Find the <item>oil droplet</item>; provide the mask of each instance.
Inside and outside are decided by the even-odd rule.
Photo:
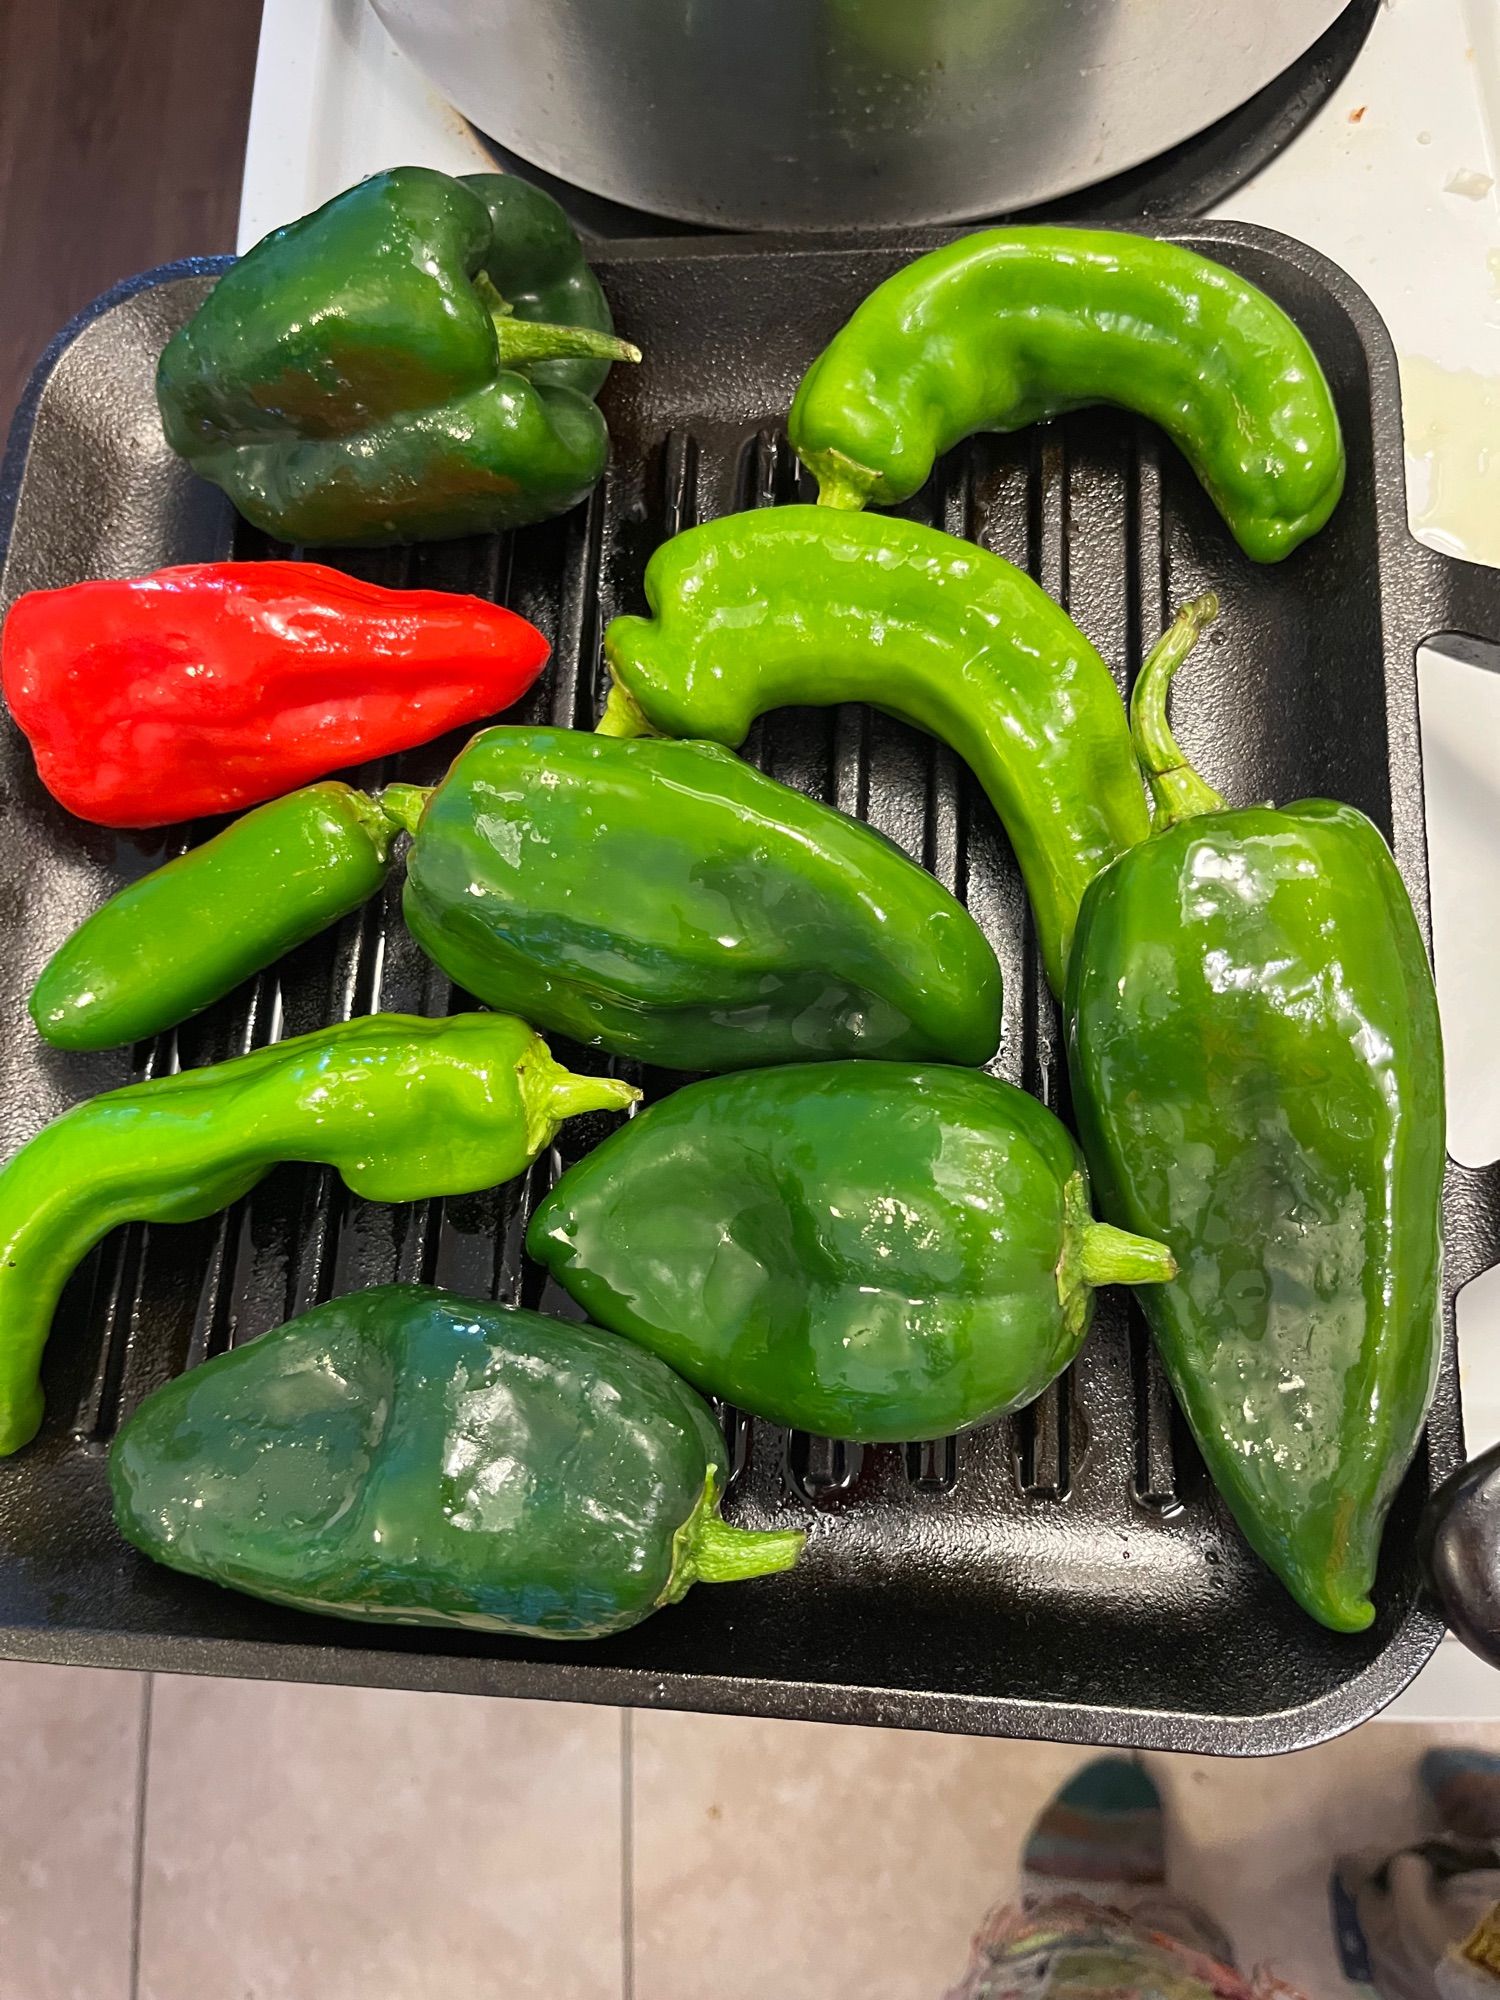
[[[1425,470],[1425,499],[1420,476],[1414,483],[1413,526],[1424,539],[1456,556],[1500,566],[1500,377],[1444,369],[1423,356],[1407,356],[1401,366],[1407,448],[1420,473]]]

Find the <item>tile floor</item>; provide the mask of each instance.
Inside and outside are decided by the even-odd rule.
[[[858,1729],[471,1699],[0,1665],[0,2000],[526,2000],[760,2000],[937,1999],[962,1969],[970,1931],[1013,1879],[1018,1844],[1039,1804],[1086,1752]],[[1324,1887],[1328,1857],[1342,1845],[1397,1844],[1425,1827],[1411,1771],[1426,1742],[1461,1737],[1500,1751],[1500,1723],[1454,1730],[1379,1722],[1324,1748],[1265,1762],[1150,1758],[1175,1820],[1174,1881],[1212,1906],[1247,1964],[1264,1959],[1317,2000],[1347,1997],[1328,1942]]]

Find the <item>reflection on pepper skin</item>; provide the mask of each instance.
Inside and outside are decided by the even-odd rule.
[[[122,1534],[157,1562],[284,1604],[341,1617],[566,1639],[593,1638],[624,1629],[683,1596],[693,1583],[739,1581],[792,1566],[803,1548],[801,1532],[734,1529],[717,1515],[727,1471],[723,1436],[707,1405],[656,1359],[595,1329],[412,1285],[388,1285],[334,1300],[164,1386],[124,1426],[109,1454],[115,1517]]]
[[[774,1421],[849,1440],[873,1442],[935,1438],[1031,1402],[1074,1357],[1089,1326],[1093,1287],[1110,1282],[1157,1283],[1174,1269],[1160,1246],[1092,1221],[1081,1155],[1063,1125],[1031,1096],[986,1075],[951,1068],[860,1062],[791,1066],[697,1083],[652,1106],[571,1168],[533,1218],[527,1245],[597,1322],[644,1344],[702,1389]]]
[[[1320,800],[1231,811],[1183,762],[1164,723],[1171,662],[1138,686],[1137,736],[1157,800],[1157,832],[1102,875],[1085,898],[1069,978],[1068,1013],[1075,1110],[1103,1213],[1123,1226],[1159,1235],[1176,1255],[1181,1275],[1140,1300],[1211,1473],[1252,1544],[1311,1615],[1338,1631],[1366,1627],[1383,1521],[1420,1436],[1437,1370],[1441,1191],[1445,1157],[1441,1043],[1432,977],[1407,893],[1380,832],[1353,807]]]
[[[606,739],[571,730],[498,726],[473,739],[432,796],[397,786],[381,795],[387,810],[414,829],[403,912],[421,947],[465,990],[549,1029],[615,1053],[682,1070],[721,1069],[857,1053],[983,1063],[999,1041],[1001,975],[992,949],[960,903],[880,834],[767,777],[716,744]]]
[[[1138,412],[1162,426],[1186,457],[1242,548],[1258,562],[1278,561],[1324,524],[1342,493],[1346,458],[1329,386],[1306,339],[1280,306],[1238,274],[1178,244],[1120,231],[1026,226],[974,233],[918,258],[876,288],[807,371],[794,400],[788,431],[799,455],[817,476],[824,505],[898,505],[925,484],[937,456],[974,431],[1011,431],[1078,407],[1110,402]]]
[[[1084,634],[1030,578],[996,555],[934,529],[887,517],[791,505],[729,516],[679,534],[655,552],[644,579],[653,618],[620,617],[608,626],[604,646],[615,684],[599,730],[622,737],[649,731],[740,746],[757,716],[782,705],[867,702],[948,742],[975,773],[1005,827],[1027,886],[1050,981],[1059,994],[1080,897],[1097,870],[1147,833],[1149,822],[1123,704],[1110,672]]]

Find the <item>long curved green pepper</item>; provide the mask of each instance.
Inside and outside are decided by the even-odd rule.
[[[525,1023],[496,1013],[430,1019],[388,1014],[356,1019],[272,1045],[224,1063],[146,1081],[96,1096],[45,1126],[0,1172],[0,1455],[16,1451],[35,1435],[44,1409],[38,1370],[57,1300],[74,1267],[109,1230],[125,1221],[182,1222],[204,1218],[246,1194],[277,1162],[300,1161],[332,1165],[354,1192],[374,1201],[397,1202],[477,1191],[514,1177],[549,1143],[564,1118],[589,1110],[625,1107],[641,1093],[613,1079],[572,1075],[553,1061],[545,1044]]]
[[[1280,560],[1324,524],[1342,493],[1346,457],[1329,385],[1305,336],[1274,301],[1235,272],[1175,243],[1119,231],[1027,226],[971,234],[913,261],[875,289],[809,369],[794,398],[788,429],[797,453],[818,477],[823,503],[841,507],[899,504],[923,486],[940,454],[974,431],[1011,431],[1080,406],[1112,402],[1159,423],[1179,446],[1245,552],[1262,563]]]
[[[618,617],[606,629],[605,652],[614,682],[599,732],[705,738],[738,748],[758,715],[782,705],[866,701],[949,742],[975,773],[1009,834],[1028,890],[1050,982],[1060,994],[1079,900],[1096,872],[1148,832],[1148,815],[1122,700],[1109,670],[1076,624],[1029,578],[1001,558],[939,531],[889,517],[791,506],[728,516],[675,536],[653,554],[644,581],[652,618]]]

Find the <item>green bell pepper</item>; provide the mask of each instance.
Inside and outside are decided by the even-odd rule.
[[[653,618],[616,617],[606,631],[605,650],[614,683],[600,733],[702,737],[737,748],[758,715],[781,705],[866,701],[949,742],[974,771],[1009,834],[1030,896],[1049,978],[1060,993],[1079,900],[1095,872],[1147,833],[1148,817],[1122,700],[1107,667],[1081,632],[1035,583],[1003,559],[938,531],[900,520],[791,505],[726,517],[677,535],[655,552],[644,581]]]
[[[882,835],[767,777],[715,744],[610,740],[578,731],[499,726],[473,738],[434,793],[393,785],[380,796],[384,811],[414,831],[404,895],[404,917],[416,941],[463,990],[581,1042],[675,1069],[712,1069],[782,1062],[792,1057],[897,1054],[980,1064],[994,1053],[1000,1031],[1000,971],[992,950],[966,910]]]
[[[159,1563],[275,1602],[338,1617],[579,1640],[621,1631],[684,1596],[693,1583],[737,1581],[791,1567],[806,1537],[730,1527],[717,1514],[727,1470],[723,1436],[704,1402],[654,1358],[593,1329],[413,1285],[391,1285],[336,1299],[160,1388],[124,1425],[109,1454],[115,1520],[125,1538]]]
[[[201,1011],[250,976],[368,901],[385,882],[393,825],[366,795],[332,780],[302,789],[258,807],[206,842],[120,890],[66,939],[44,968],[30,997],[29,1010],[40,1035],[56,1047],[94,1050],[146,1038]]]
[[[775,1422],[860,1442],[934,1439],[1028,1404],[1074,1359],[1090,1323],[1093,1287],[1110,1282],[1162,1283],[1176,1268],[1161,1245],[1093,1221],[1082,1157],[1063,1125],[1033,1097],[981,1073],[862,1062],[796,1066],[699,1082],[656,1103],[570,1168],[531,1220],[527,1247],[597,1322],[646,1346],[700,1388]]]
[[[1152,657],[1136,688],[1133,727],[1156,804],[1153,836],[1102,873],[1085,898],[1070,968],[1067,1014],[1075,1113],[1103,1212],[1120,1225],[1160,1237],[1174,1252],[1181,1276],[1142,1298],[1173,1386],[1209,1468],[1248,1540],[1312,1617],[1340,1632],[1366,1628],[1382,1524],[1422,1430],[1439,1362],[1440,1203],[1445,1161],[1441,1039],[1433,982],[1415,916],[1387,845],[1371,822],[1351,807],[1323,800],[1232,810],[1185,762],[1166,724],[1167,685],[1215,602],[1189,605]]]
[[[808,370],[794,398],[788,429],[796,452],[817,476],[825,505],[899,504],[925,484],[937,456],[976,430],[1011,431],[1071,409],[1103,402],[1135,410],[1161,425],[1181,450],[1243,549],[1258,562],[1278,561],[1325,523],[1343,491],[1345,452],[1331,393],[1312,348],[1286,312],[1241,276],[1179,245],[1122,231],[1030,226],[971,234],[920,257],[877,287]]]
[[[475,174],[458,180],[425,168],[405,167],[375,175],[255,245],[226,274],[161,355],[156,391],[167,442],[259,528],[290,543],[375,545],[498,531],[560,514],[584,496],[603,473],[609,434],[593,401],[612,360],[639,360],[639,350],[612,337],[609,309],[564,213],[546,194],[513,176]]]
[[[356,1019],[262,1048],[219,1065],[159,1077],[96,1096],[46,1125],[0,1172],[0,1455],[16,1451],[34,1436],[44,1409],[38,1370],[57,1300],[75,1265],[111,1229],[124,1221],[183,1222],[204,1218],[248,1193],[278,1161],[316,1162],[335,1167],[351,1190],[372,1201],[399,1202],[478,1191],[516,1176],[552,1140],[562,1120],[583,1111],[627,1106],[641,1094],[625,1083],[567,1073],[525,1023],[501,1015],[471,1014],[436,1020],[385,1014]]]

